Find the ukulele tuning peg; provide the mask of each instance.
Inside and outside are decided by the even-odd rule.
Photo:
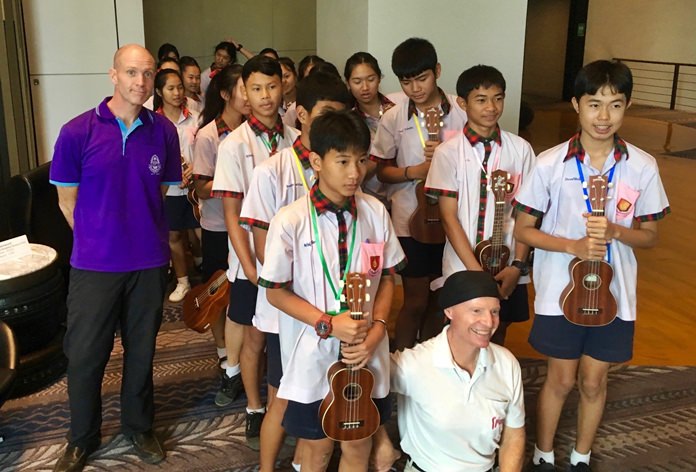
[[[583,198],[584,200],[588,200],[588,196],[587,195],[583,195]]]
[[[613,188],[613,183],[611,182],[610,181],[607,185],[608,188]]]
[[[367,293],[365,295],[365,300],[366,302],[370,302],[370,295],[371,294]]]
[[[340,301],[344,303],[346,302],[346,298],[345,295],[342,294],[340,297]]]
[[[583,181],[582,183],[582,187],[586,189],[587,187],[587,182]]]
[[[370,279],[366,279],[365,283],[366,285],[366,287],[370,287],[371,285],[371,281]]]
[[[439,122],[440,127],[444,127],[444,122],[442,121]]]
[[[423,118],[425,116],[424,112],[420,111],[419,112],[419,117]]]
[[[342,290],[345,286],[345,282],[344,280],[340,280],[339,282],[339,286]]]

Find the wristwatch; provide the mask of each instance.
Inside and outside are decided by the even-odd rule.
[[[244,46],[240,43],[238,43],[236,49],[237,51],[241,51],[241,50],[243,47]]]
[[[521,276],[525,276],[529,274],[529,265],[525,262],[522,261],[518,259],[516,259],[512,261],[510,265],[520,270],[520,274]]]
[[[315,326],[315,330],[318,336],[322,339],[327,339],[330,335],[332,331],[332,317],[325,313],[316,321]]]

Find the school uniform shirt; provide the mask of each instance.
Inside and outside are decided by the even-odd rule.
[[[561,238],[580,239],[586,236],[586,220],[582,215],[588,211],[584,196],[582,181],[588,182],[589,177],[601,174],[608,177],[614,171],[605,206],[605,214],[609,221],[630,229],[634,221],[651,221],[661,219],[671,211],[660,177],[656,160],[650,155],[615,135],[614,145],[601,170],[593,168],[580,143],[580,133],[571,139],[540,154],[535,167],[513,202],[518,210],[543,218],[540,231]],[[575,257],[567,253],[546,251],[538,248],[535,250],[533,278],[535,289],[535,313],[543,315],[563,315],[560,300],[561,293],[570,282],[569,263]],[[618,317],[625,321],[634,321],[636,317],[636,295],[637,265],[635,256],[631,247],[617,240],[612,240],[608,250],[609,260],[614,272],[610,287],[618,306]]]
[[[496,187],[504,198],[504,209],[502,213],[502,224],[503,242],[510,250],[510,262],[515,259],[515,242],[513,236],[514,222],[512,201],[525,177],[529,175],[535,160],[534,153],[529,143],[516,135],[498,129],[488,144],[467,125],[461,133],[436,148],[425,186],[426,194],[436,197],[443,196],[457,198],[457,217],[473,249],[477,243],[490,238],[492,234],[496,205],[493,191],[495,182],[491,181],[490,176],[496,169],[508,172],[508,185]],[[467,269],[455,251],[449,239],[446,240],[443,256],[443,280],[456,272]],[[529,277],[520,277],[520,283],[529,283]],[[487,160],[485,150],[489,150]]]
[[[376,198],[359,192],[351,199],[342,213],[343,223],[339,222],[335,206],[326,199],[315,184],[308,195],[283,208],[272,220],[268,232],[264,264],[258,284],[270,288],[287,288],[323,312],[340,312],[341,304],[336,298],[324,272],[316,241],[320,241],[328,273],[335,288],[339,291],[339,264],[342,260],[348,272],[363,272],[372,283],[366,290],[371,299],[362,307],[367,319],[371,320],[371,310],[382,274],[394,274],[405,265],[405,256],[396,236],[386,209]],[[279,397],[303,403],[311,403],[324,398],[330,389],[325,373],[338,358],[340,341],[332,336],[322,341],[313,327],[283,313],[279,319],[279,334],[283,375],[278,393]],[[384,398],[389,392],[389,357],[388,340],[385,335],[367,365],[376,378],[372,398]],[[310,204],[317,209],[316,221],[320,238],[315,237],[310,210]],[[350,258],[353,224],[356,224],[354,250]]]
[[[395,165],[399,167],[413,166],[425,162],[423,143],[428,140],[428,134],[422,118],[414,118],[418,112],[413,102],[409,100],[397,104],[385,113],[380,121],[371,150],[371,158],[387,161],[387,165]],[[392,218],[398,237],[410,237],[409,221],[417,206],[417,199],[415,189],[418,181],[411,181],[388,185],[391,204]],[[440,89],[442,118],[443,125],[440,134],[443,142],[460,132],[467,120],[466,113],[456,104],[456,95],[446,95]]]
[[[192,166],[192,156],[193,142],[198,120],[198,114],[190,110],[184,106],[176,123],[173,123],[176,127],[180,145],[181,155],[186,165]],[[181,188],[177,185],[171,185],[167,191],[166,196],[183,196],[188,194],[188,188]],[[164,116],[162,107],[155,112]]]
[[[524,399],[520,365],[507,348],[491,343],[480,351],[475,369],[472,375],[457,365],[452,357],[447,333],[451,326],[446,326],[438,336],[409,349],[391,354],[391,391],[397,393],[399,430],[401,434],[401,447],[421,469],[429,471],[458,472],[462,471],[483,472],[492,469],[504,427],[521,428],[525,423]]]
[[[199,129],[195,138],[193,150],[193,176],[194,180],[210,181],[214,179],[219,143],[232,131],[219,115],[217,118]],[[216,198],[200,199],[200,209],[201,213],[200,224],[203,229],[215,232],[227,232],[224,217],[224,213],[221,200]]]
[[[216,198],[233,198],[244,199],[248,190],[254,168],[274,153],[292,145],[299,132],[294,128],[286,126],[278,119],[273,129],[268,129],[252,115],[248,119],[233,131],[220,143],[218,153],[211,195]],[[227,273],[229,281],[234,282],[237,277],[246,279],[239,259],[229,240],[229,249],[228,260],[229,267]],[[250,232],[248,235],[253,258],[255,256],[253,250],[253,238]],[[257,270],[261,269],[257,261]]]
[[[203,97],[199,94],[198,99],[194,99],[190,97],[186,97],[186,106],[190,111],[195,113],[199,115],[201,114],[204,107]]]
[[[283,207],[306,195],[316,179],[309,160],[310,150],[303,146],[298,136],[292,146],[284,149],[264,161],[254,168],[247,195],[244,199],[240,216],[240,224],[249,231],[256,227],[267,231],[271,220],[278,212]],[[255,327],[261,331],[271,333],[278,333],[278,318],[281,312],[269,303],[266,296],[266,289],[259,285],[255,316],[252,321]]]

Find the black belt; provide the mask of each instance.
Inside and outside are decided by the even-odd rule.
[[[412,460],[411,461],[411,466],[418,471],[422,472],[426,472],[425,470],[420,467]],[[493,469],[489,469],[489,471],[487,472],[492,472]]]

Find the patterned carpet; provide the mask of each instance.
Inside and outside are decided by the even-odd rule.
[[[90,471],[132,471],[149,470],[186,471],[250,471],[256,468],[258,443],[247,443],[244,434],[243,398],[226,408],[215,407],[213,400],[217,385],[213,344],[210,333],[202,335],[186,329],[179,320],[179,306],[166,305],[165,320],[159,336],[155,367],[156,431],[163,440],[168,453],[166,461],[154,467],[140,462],[119,430],[118,394],[122,349],[117,341],[104,381],[104,402],[103,443],[85,470]],[[696,470],[696,367],[647,367],[619,366],[611,372],[608,404],[593,456],[594,470],[599,472],[622,471],[658,472]],[[67,426],[66,383],[64,379],[38,393],[6,403],[0,412],[0,434],[5,435],[5,442],[0,444],[0,471],[49,471],[62,451]],[[546,374],[543,361],[523,360],[523,371],[528,414],[528,432],[533,432],[536,396]],[[577,400],[575,394],[566,405],[559,428],[557,453],[559,465],[565,466],[573,437]],[[279,462],[279,470],[289,470],[291,447],[285,446]],[[395,419],[389,423],[390,433],[396,438]],[[529,438],[528,452],[532,450],[533,438]]]

